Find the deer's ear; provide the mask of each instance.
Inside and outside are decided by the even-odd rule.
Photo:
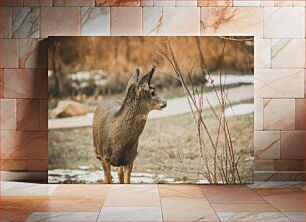
[[[156,68],[156,65],[153,65],[152,69],[144,76],[142,78],[139,82],[138,84],[141,86],[144,85],[150,85],[151,80],[153,75]]]
[[[137,68],[132,75],[132,76],[129,81],[126,89],[126,93],[127,93],[130,87],[137,84],[139,80],[139,69]]]

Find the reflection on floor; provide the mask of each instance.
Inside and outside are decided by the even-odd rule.
[[[305,188],[303,182],[257,182],[250,186],[242,185],[143,185],[112,185],[94,184],[74,185],[36,184],[12,182],[1,182],[0,217],[0,221],[253,221],[305,221]]]

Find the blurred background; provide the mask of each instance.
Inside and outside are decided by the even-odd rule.
[[[152,64],[157,64],[157,69],[163,73],[154,76],[154,85],[160,88],[179,85],[178,81],[168,76],[174,76],[174,71],[168,62],[159,55],[156,51],[163,41],[161,37],[60,37],[51,37],[49,40],[49,61],[48,66],[50,71],[49,78],[49,98],[60,98],[82,96],[96,96],[104,94],[110,94],[119,93],[125,90],[125,86],[132,72],[138,67],[142,73],[148,71]],[[195,64],[192,77],[196,81],[203,81],[202,77],[201,62],[198,51],[199,47],[205,56],[205,60],[207,64],[208,71],[212,73],[219,73],[220,59],[223,46],[223,39],[216,37],[198,37],[200,46],[198,45],[195,37],[173,37],[172,46],[178,60],[188,64],[194,60]],[[244,75],[253,73],[253,41],[228,41],[224,50],[223,72],[230,74],[242,74]]]
[[[147,73],[154,63],[158,66],[152,81],[159,95],[167,100],[169,105],[165,111],[152,113],[141,136],[132,177],[132,183],[208,183],[205,177],[189,172],[187,168],[177,168],[177,157],[182,158],[187,165],[198,163],[199,155],[196,128],[185,98],[183,89],[171,65],[159,52],[164,46],[164,37],[50,37],[48,55],[49,119],[49,183],[87,183],[103,181],[103,174],[100,162],[96,159],[93,147],[91,123],[93,113],[98,103],[102,100],[123,100],[127,82],[135,69],[139,67],[141,75]],[[231,128],[236,155],[241,156],[241,170],[244,184],[252,181],[253,135],[253,78],[254,42],[252,37],[170,37],[171,45],[188,84],[201,87],[211,100],[216,110],[220,109],[212,92],[219,89],[223,83],[229,93],[231,104],[227,105],[226,113]],[[217,126],[213,111],[204,103],[204,115],[213,135],[217,135]],[[117,182],[115,172],[112,179]]]

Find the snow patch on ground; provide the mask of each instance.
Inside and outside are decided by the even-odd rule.
[[[235,105],[226,109],[225,110],[225,116],[227,117],[231,117],[243,115],[251,113],[255,112],[254,111],[254,104],[237,104],[239,105]]]
[[[66,170],[60,169],[48,170],[48,182],[51,183],[103,183],[104,175],[102,170],[98,170],[92,171],[86,169],[85,170],[83,166],[82,169],[70,169]],[[131,174],[131,183],[182,183],[182,181],[176,181],[172,178],[168,178],[163,175],[152,174],[150,173],[135,172]],[[113,171],[111,173],[113,183],[119,183],[117,172]],[[197,182],[200,183],[208,183],[208,181],[202,179]]]
[[[221,84],[224,85],[234,84],[243,83],[253,83],[254,81],[254,76],[252,75],[221,75]],[[212,75],[210,76],[213,81],[213,83],[215,86],[219,86],[220,84],[220,75]],[[209,82],[211,81],[210,79]],[[209,83],[208,84],[209,86]]]

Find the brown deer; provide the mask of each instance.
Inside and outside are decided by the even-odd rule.
[[[160,110],[166,107],[166,101],[162,99],[156,94],[156,89],[149,85],[156,67],[154,65],[153,68],[144,76],[139,81],[139,69],[136,69],[128,83],[124,100],[122,104],[116,104],[107,102],[99,104],[94,114],[93,123],[93,139],[96,156],[101,162],[105,175],[104,183],[111,183],[111,165],[117,167],[118,175],[120,183],[130,183],[130,178],[134,160],[137,154],[138,141],[146,122],[148,114],[151,110]]]

